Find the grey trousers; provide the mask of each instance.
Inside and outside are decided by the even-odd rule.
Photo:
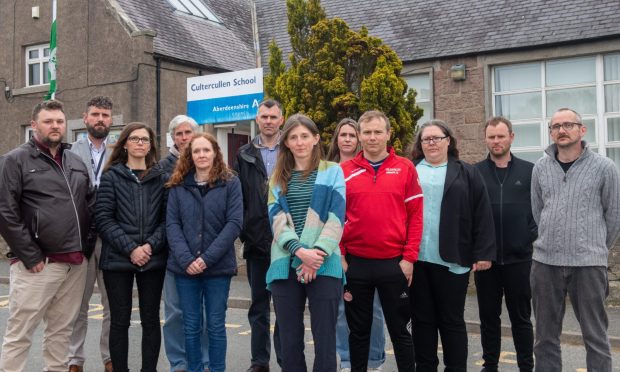
[[[606,268],[601,266],[591,267],[575,267],[553,266],[533,261],[530,276],[530,280],[536,325],[534,350],[535,360],[535,371],[540,372],[562,371],[562,366],[560,338],[566,305],[565,301],[568,294],[576,317],[580,325],[586,350],[586,363],[588,372],[611,372],[612,363],[609,339],[607,334],[608,320],[605,305],[605,300],[608,294],[608,281]]]

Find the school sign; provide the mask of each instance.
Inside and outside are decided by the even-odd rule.
[[[262,68],[187,78],[187,115],[193,118],[200,124],[210,124],[255,119],[259,103],[263,100],[263,73]]]

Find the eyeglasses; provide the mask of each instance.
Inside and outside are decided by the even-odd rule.
[[[144,144],[149,144],[151,141],[149,137],[144,137],[132,136],[128,138],[128,141],[135,144],[141,142]]]
[[[573,129],[575,125],[582,126],[582,124],[581,123],[571,122],[563,122],[561,123],[557,123],[549,126],[549,129],[554,132],[556,132],[560,130],[562,127],[565,131],[569,131]]]
[[[422,138],[421,141],[422,144],[439,143],[443,140],[447,138],[448,138],[448,136],[438,137],[439,136],[435,137]]]

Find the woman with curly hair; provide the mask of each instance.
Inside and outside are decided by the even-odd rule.
[[[228,296],[232,277],[237,271],[234,243],[241,230],[243,210],[240,182],[224,162],[222,153],[216,139],[208,133],[200,133],[195,135],[182,153],[167,185],[170,189],[169,193],[166,224],[170,253],[167,269],[174,272],[184,323],[186,357],[189,372],[203,372],[201,337],[204,317],[208,336],[209,366],[211,372],[225,372],[226,350],[227,346],[225,324]]]

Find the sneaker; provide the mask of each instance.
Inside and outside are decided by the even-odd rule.
[[[342,372],[351,372],[351,368],[343,368],[339,371]]]

